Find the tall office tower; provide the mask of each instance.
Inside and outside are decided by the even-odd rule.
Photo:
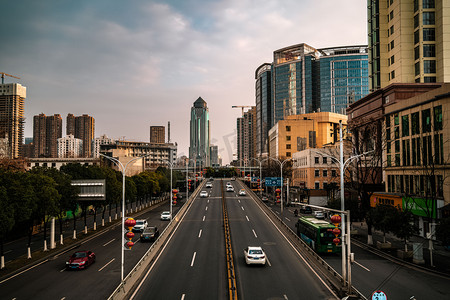
[[[237,160],[243,159],[242,160],[249,165],[251,164],[250,159],[252,158],[256,158],[256,137],[257,133],[256,114],[256,107],[252,107],[251,109],[244,113],[243,117],[237,119]]]
[[[366,46],[351,46],[316,49],[304,43],[283,48],[274,52],[274,61],[272,65],[273,99],[272,120],[271,127],[287,116],[322,111],[341,113],[347,107],[350,102],[358,100],[368,94],[367,69],[368,54]]]
[[[191,109],[190,130],[190,139],[189,156],[190,160],[195,161],[196,166],[204,167],[206,166],[210,166],[210,159],[209,155],[210,147],[210,129],[209,112],[207,106],[207,104],[200,96],[194,103]]]
[[[7,84],[0,84],[0,138],[4,139],[6,147],[5,150],[5,155],[11,159],[18,158],[21,154],[21,149],[23,141],[24,125],[24,101],[26,97],[26,87],[16,83],[9,83]]]
[[[271,64],[265,63],[256,69],[255,76],[256,82],[255,86],[256,104],[256,156],[259,157],[268,155],[268,132],[271,127],[271,122],[272,96],[271,87],[272,81],[271,76]]]
[[[66,131],[66,135],[72,135],[76,138],[82,139],[83,143],[83,147],[82,156],[85,157],[92,157],[92,142],[94,138],[95,130],[95,119],[87,114],[83,114],[82,116],[75,116],[72,114],[67,114]]]
[[[163,126],[150,126],[150,143],[156,143],[161,144],[165,143],[165,127]]]
[[[416,83],[439,82],[450,82],[450,27],[448,21],[450,17],[450,4],[448,0],[400,0],[390,1],[368,0],[368,33],[369,55],[369,83],[371,92],[393,83]]]
[[[57,139],[62,137],[62,119],[60,115],[56,114],[52,116],[47,116],[42,113],[40,115],[34,116],[33,121],[33,135],[34,153],[34,157],[50,157],[54,158],[58,157],[57,146]]]

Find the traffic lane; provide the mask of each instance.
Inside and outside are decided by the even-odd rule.
[[[298,299],[300,295],[306,299],[333,299],[333,295],[320,281],[303,261],[259,208],[252,200],[245,201],[234,198],[227,202],[229,216],[233,249],[236,261],[235,265],[238,278],[240,297],[244,299],[267,299],[271,298]],[[267,256],[268,262],[266,266],[246,266],[243,250],[248,246],[262,246]]]
[[[221,214],[221,201],[202,198],[196,198],[183,220],[152,269],[133,299],[148,299],[150,295],[154,299],[180,299],[184,297],[188,299],[225,299],[226,291],[224,287],[225,279],[224,247]]]

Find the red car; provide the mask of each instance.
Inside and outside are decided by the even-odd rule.
[[[88,267],[90,265],[95,262],[95,255],[96,254],[91,251],[77,251],[72,255],[66,263],[66,268],[69,269],[84,269]]]

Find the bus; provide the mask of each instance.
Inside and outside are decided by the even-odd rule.
[[[337,253],[341,252],[341,244],[336,245],[333,240],[336,236],[334,235],[333,230],[335,226],[324,220],[317,219],[313,216],[304,216],[299,218],[295,226],[297,227],[297,235],[309,245],[312,249],[318,253]],[[340,234],[338,237],[340,238]]]

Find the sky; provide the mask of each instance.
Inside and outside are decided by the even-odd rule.
[[[178,155],[188,155],[190,110],[195,100],[201,96],[208,104],[211,130],[211,143],[217,145],[224,164],[229,163],[236,152],[236,118],[241,117],[241,109],[232,109],[231,105],[255,105],[255,71],[262,63],[272,63],[274,50],[302,43],[318,48],[367,44],[366,1],[358,0],[171,0],[164,1],[140,0],[117,1],[113,0],[32,0],[10,1],[2,0],[0,24],[0,71],[22,78],[5,77],[5,83],[17,82],[28,88],[25,103],[25,137],[32,137],[33,116],[42,113],[47,115],[60,114],[63,119],[63,136],[65,136],[65,122],[68,112],[77,115],[88,114],[95,118],[95,137],[105,134],[110,138],[149,142],[149,127],[171,124],[171,141],[178,143]]]

